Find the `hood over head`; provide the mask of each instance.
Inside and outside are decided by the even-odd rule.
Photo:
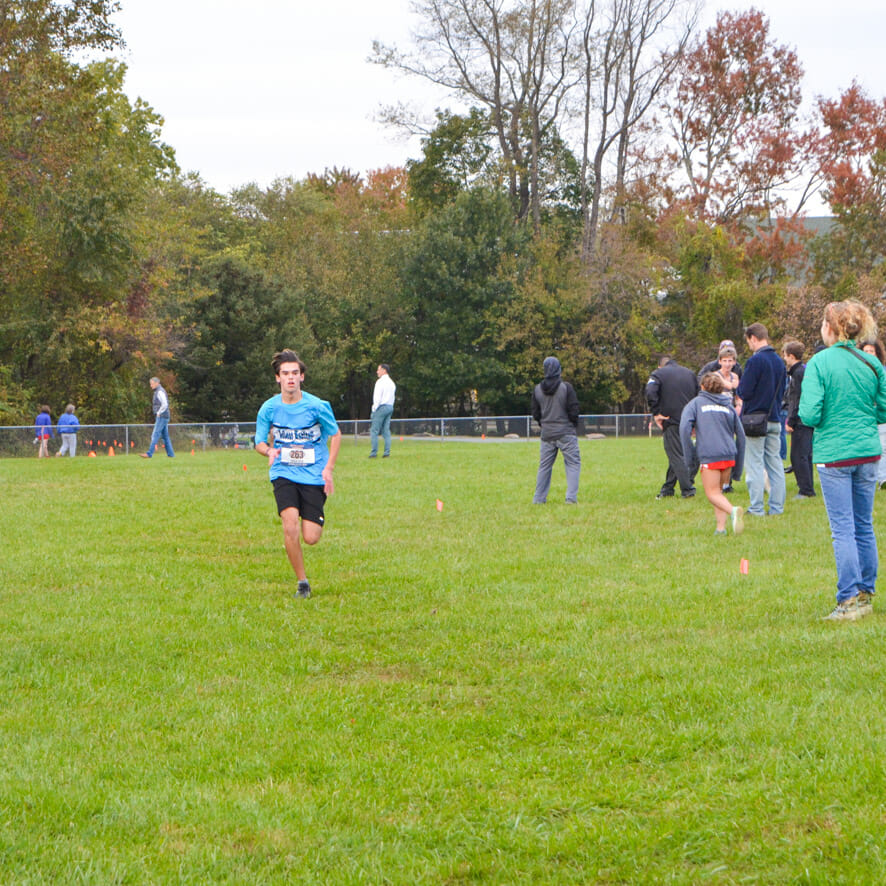
[[[543,364],[544,370],[544,378],[541,383],[541,387],[544,393],[549,395],[555,392],[561,381],[561,365],[559,361],[556,357],[550,356],[545,359]]]

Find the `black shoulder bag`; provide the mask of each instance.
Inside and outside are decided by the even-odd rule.
[[[769,409],[765,411],[755,411],[747,413],[742,412],[740,419],[746,437],[765,437],[768,431],[768,427],[769,415],[775,403],[777,396],[778,386],[776,382],[774,395]]]

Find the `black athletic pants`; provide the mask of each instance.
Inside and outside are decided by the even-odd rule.
[[[679,433],[679,424],[666,424],[663,430],[663,444],[669,463],[665,482],[661,489],[662,494],[672,494],[678,481],[683,494],[694,490],[693,477],[686,468],[683,458],[683,451]]]
[[[799,495],[815,496],[813,475],[812,450],[813,429],[806,426],[796,426],[791,434],[790,459],[794,475],[797,482]]]

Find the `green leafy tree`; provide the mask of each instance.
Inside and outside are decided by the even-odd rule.
[[[208,262],[198,273],[198,284],[205,292],[190,304],[186,317],[186,340],[177,357],[170,364],[178,380],[177,401],[185,419],[211,421],[243,419],[255,415],[262,402],[275,392],[269,361],[273,353],[299,338],[304,343],[305,319],[302,313],[293,311],[291,294],[262,271],[237,258],[219,257]]]
[[[455,201],[425,220],[415,237],[403,271],[403,291],[409,319],[405,337],[409,345],[408,363],[401,377],[409,391],[412,408],[420,413],[437,412],[470,414],[478,403],[483,405],[500,400],[509,388],[507,369],[498,355],[494,320],[515,296],[514,263],[528,243],[528,233],[515,223],[507,195],[476,188],[458,195]]]

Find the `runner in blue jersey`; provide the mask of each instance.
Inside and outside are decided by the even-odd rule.
[[[311,589],[306,574],[301,541],[314,546],[320,539],[325,520],[324,507],[327,496],[333,493],[333,471],[340,447],[341,435],[329,403],[320,399],[301,389],[306,367],[292,350],[284,350],[274,355],[272,364],[281,393],[264,402],[259,411],[256,423],[255,448],[258,453],[267,457],[278,510],[283,524],[285,549],[298,581],[297,596],[305,598],[311,597]]]

